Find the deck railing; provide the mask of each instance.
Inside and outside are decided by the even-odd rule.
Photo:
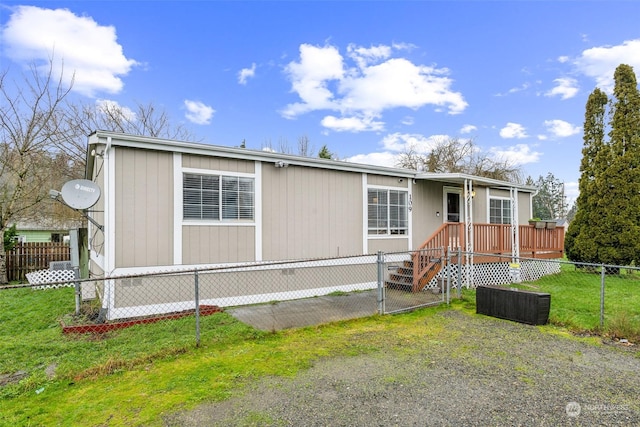
[[[461,223],[444,223],[426,240],[418,247],[413,256],[414,282],[416,287],[426,275],[433,271],[434,264],[433,251],[442,248],[446,250],[460,247],[466,249],[466,240],[465,225]],[[544,228],[536,228],[532,225],[522,225],[518,227],[519,253],[521,257],[550,259],[561,258],[564,252],[564,239],[565,231],[563,227],[557,227],[552,229]],[[473,252],[482,254],[503,255],[507,258],[512,256],[512,247],[511,224],[473,224]],[[480,258],[475,257],[474,262],[479,263],[484,261]],[[495,257],[491,258],[495,263]]]

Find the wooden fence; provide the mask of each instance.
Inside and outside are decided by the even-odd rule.
[[[29,243],[17,244],[14,249],[6,253],[7,276],[9,281],[26,281],[26,274],[38,270],[49,269],[49,263],[55,261],[66,261],[70,260],[70,247],[68,244],[44,242],[46,243]]]

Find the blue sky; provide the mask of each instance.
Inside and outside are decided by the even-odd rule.
[[[0,0],[0,67],[16,76],[32,63],[45,63],[51,54],[76,73],[74,96],[95,104],[116,103],[124,108],[150,103],[166,109],[173,123],[182,123],[205,143],[237,147],[244,139],[249,149],[278,148],[283,141],[295,152],[298,138],[306,136],[316,151],[325,144],[342,160],[393,166],[398,153],[409,147],[424,153],[439,140],[450,137],[471,138],[488,155],[518,163],[533,178],[550,172],[566,182],[569,199],[575,198],[581,154],[584,106],[589,93],[597,86],[610,92],[614,67],[625,62],[640,71],[640,2],[592,1],[456,1],[230,2],[208,1],[34,1],[16,2]]]

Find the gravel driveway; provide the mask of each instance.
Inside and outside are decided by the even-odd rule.
[[[267,378],[256,383],[241,396],[222,402],[202,405],[194,410],[168,415],[163,419],[166,426],[500,426],[508,425],[547,426],[640,425],[640,352],[637,347],[620,348],[616,343],[597,346],[578,340],[540,332],[538,328],[487,317],[473,316],[452,310],[434,315],[441,316],[450,338],[425,340],[408,348],[385,349],[361,356],[328,358],[319,361],[311,368],[293,379]]]

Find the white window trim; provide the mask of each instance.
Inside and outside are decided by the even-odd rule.
[[[500,200],[504,201],[505,200],[511,202],[511,197],[493,196],[488,194],[487,201],[486,219],[488,224],[492,224],[491,221],[491,200]],[[506,224],[510,224],[513,222],[513,218],[510,218],[510,222]],[[510,206],[511,210],[512,213],[513,210],[513,206]],[[505,223],[501,223],[499,224],[503,224]]]
[[[365,185],[365,189],[363,199],[363,217],[365,241],[368,240],[410,239],[412,222],[411,219],[412,203],[410,202],[412,199],[412,193],[408,187],[383,186],[379,185]],[[399,191],[407,193],[407,234],[391,234],[377,235],[369,234],[368,219],[368,192],[370,189],[392,191]]]
[[[447,186],[443,186],[443,194],[442,201],[443,199],[442,214],[442,224],[447,223],[448,214],[447,201],[447,193],[454,193],[459,195],[459,204],[460,208],[459,217],[459,223],[464,223],[465,211],[465,205],[463,195],[463,189],[460,187]]]
[[[180,180],[180,191],[179,198],[176,197],[178,207],[176,211],[181,219],[181,225],[196,226],[237,226],[241,227],[246,226],[251,227],[255,227],[257,223],[258,210],[256,208],[257,203],[258,185],[257,174],[253,173],[247,173],[195,168],[188,168],[182,167],[179,175],[176,180]],[[254,181],[254,216],[253,220],[232,220],[224,219],[216,220],[184,219],[184,210],[182,192],[183,186],[182,181],[185,173],[190,174],[216,176],[222,176],[252,178]]]

